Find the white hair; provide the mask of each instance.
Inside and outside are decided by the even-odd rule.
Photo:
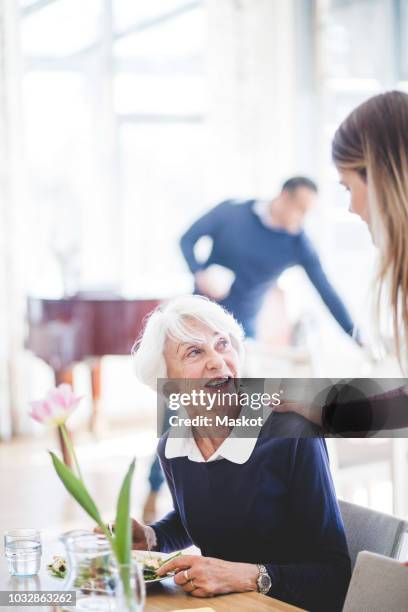
[[[157,379],[167,377],[167,370],[164,355],[165,343],[168,338],[182,342],[195,342],[204,340],[195,334],[191,326],[191,321],[198,321],[214,331],[228,334],[232,344],[237,351],[241,364],[244,357],[244,333],[242,327],[228,311],[218,304],[205,297],[194,295],[176,298],[156,308],[149,317],[141,336],[136,342],[132,350],[135,357],[135,368],[138,379],[153,389],[157,391]]]

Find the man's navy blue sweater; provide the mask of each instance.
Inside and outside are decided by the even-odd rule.
[[[238,562],[261,563],[266,566],[272,580],[270,595],[314,612],[337,612],[341,609],[350,577],[350,563],[344,529],[329,470],[327,451],[324,440],[320,438],[277,438],[274,424],[281,421],[286,415],[273,415],[265,424],[249,459],[241,465],[224,459],[210,462],[194,462],[184,456],[171,459],[165,457],[166,434],[159,443],[159,456],[172,495],[174,510],[152,526],[157,534],[159,551],[169,552],[182,549],[194,544],[199,547],[203,555]]]
[[[326,276],[316,252],[305,233],[291,234],[284,230],[273,229],[264,224],[254,210],[255,200],[242,203],[227,201],[220,204],[196,221],[182,237],[180,244],[183,253],[192,274],[215,263],[234,271],[235,280],[227,297],[220,303],[230,311],[243,326],[247,336],[253,336],[255,331],[255,320],[267,290],[285,269],[297,265],[302,266],[333,316],[346,333],[353,334],[353,322],[344,304]],[[213,242],[212,250],[208,259],[203,263],[198,262],[194,253],[194,245],[203,236],[210,236]]]

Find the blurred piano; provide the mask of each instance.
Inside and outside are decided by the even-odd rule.
[[[133,345],[143,328],[145,318],[160,303],[160,299],[128,299],[110,294],[96,293],[80,293],[73,297],[57,299],[49,299],[38,297],[27,297],[27,322],[28,328],[26,347],[43,360],[54,370],[56,385],[66,382],[72,385],[72,369],[75,363],[85,361],[89,364],[92,378],[93,407],[90,422],[90,429],[95,430],[100,393],[100,359],[106,355],[129,355]]]

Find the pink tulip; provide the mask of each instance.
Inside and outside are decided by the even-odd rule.
[[[69,384],[62,384],[57,387],[49,391],[44,400],[34,401],[30,402],[31,409],[30,416],[35,420],[45,425],[55,425],[59,426],[64,424],[69,416],[75,409],[81,400],[81,397],[75,396]]]

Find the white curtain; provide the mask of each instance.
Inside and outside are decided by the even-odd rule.
[[[20,153],[20,131],[22,118],[19,92],[21,87],[18,30],[18,3],[13,0],[3,0],[0,4],[0,439],[8,439],[18,426],[17,417],[18,412],[17,408],[21,401],[20,389],[24,387],[19,371],[23,355],[23,330],[24,310],[22,266],[21,243],[19,239],[23,218],[22,212],[21,183],[18,179],[21,172]]]

